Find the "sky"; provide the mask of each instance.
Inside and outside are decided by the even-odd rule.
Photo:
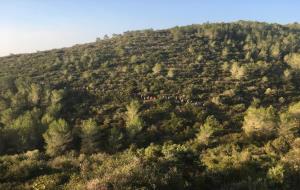
[[[228,22],[242,20],[262,21],[266,22],[286,24],[296,22],[300,22],[300,0],[188,0],[0,0],[0,56],[10,55],[8,54],[26,53],[71,46],[77,44],[92,42],[98,37],[102,37],[106,34],[110,35],[114,33],[119,34],[129,30],[147,29],[151,28],[156,29],[161,29],[192,24],[200,24],[206,22]]]

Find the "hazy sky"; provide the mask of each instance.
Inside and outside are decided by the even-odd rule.
[[[188,0],[0,0],[0,56],[7,55],[10,53],[18,53],[33,52],[40,50],[70,46],[79,43],[91,42],[105,34],[120,33],[129,30],[152,28],[156,29],[172,27],[176,25],[184,25],[201,23],[206,22],[225,22],[241,20],[253,20],[271,22],[284,23],[300,22],[300,0]]]

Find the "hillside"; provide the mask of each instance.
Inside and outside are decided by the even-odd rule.
[[[98,40],[93,43],[29,54],[15,55],[0,58],[0,155],[0,189],[257,189],[299,189],[300,165],[300,26],[296,24],[285,25],[241,21],[237,22],[195,25],[161,30],[150,30],[132,31]]]

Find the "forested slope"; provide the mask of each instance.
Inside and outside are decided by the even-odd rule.
[[[0,189],[300,189],[300,168],[300,24],[284,25],[240,21],[232,23],[225,23],[194,25],[163,30],[152,30],[132,31],[98,40],[92,43],[30,54],[14,55],[0,58],[0,155]]]

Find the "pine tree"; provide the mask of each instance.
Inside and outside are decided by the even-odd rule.
[[[141,118],[139,113],[140,105],[137,101],[132,101],[127,107],[126,105],[127,110],[125,120],[126,118],[126,126],[128,130],[129,134],[131,137],[138,133],[138,132],[142,130],[143,124],[143,122]]]
[[[99,151],[101,144],[102,137],[100,129],[95,120],[91,119],[87,119],[89,120],[84,120],[82,123],[82,130],[81,139],[82,137],[81,146],[81,151],[84,153],[90,154]]]
[[[15,150],[19,152],[27,150],[32,150],[38,147],[39,144],[42,140],[42,126],[39,121],[38,117],[39,115],[38,114],[39,110],[33,110],[32,112],[28,111],[21,115],[16,119],[9,125],[9,129],[12,131],[12,135],[9,139]]]
[[[71,128],[65,120],[61,119],[53,121],[50,125],[48,129],[44,134],[43,136],[45,140],[46,144],[46,150],[47,154],[52,155],[50,156],[60,155],[64,153],[66,151],[71,149],[72,148],[73,136]]]
[[[155,74],[159,74],[162,70],[162,65],[158,63],[156,64],[155,65],[152,69],[153,73]]]
[[[206,122],[202,125],[201,126],[199,131],[197,135],[197,139],[199,143],[203,144],[207,144],[209,143],[211,138],[213,137],[215,133],[221,129],[220,124],[217,119],[213,116],[209,116],[205,121]]]
[[[267,108],[258,108],[250,107],[246,112],[246,114],[244,118],[243,129],[246,134],[246,135],[254,137],[267,137],[274,136],[277,130],[278,124],[278,118],[276,114],[275,109],[271,106]]]

